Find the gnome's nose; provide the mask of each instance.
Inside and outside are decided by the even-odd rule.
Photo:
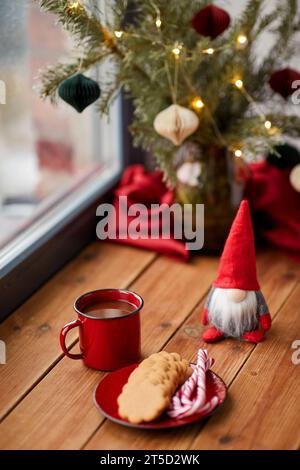
[[[245,290],[235,289],[228,289],[228,293],[227,294],[229,299],[234,302],[237,303],[242,302],[246,297],[247,293]]]

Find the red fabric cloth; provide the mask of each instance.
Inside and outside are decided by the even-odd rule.
[[[291,169],[280,169],[270,164],[266,161],[251,165],[252,176],[248,182],[246,193],[250,201],[254,219],[254,224],[257,234],[275,246],[284,250],[293,256],[296,260],[300,262],[300,193],[294,190],[290,183],[289,178]]]
[[[257,237],[261,237],[277,247],[283,249],[292,255],[300,263],[300,194],[293,189],[289,181],[290,169],[280,169],[264,161],[259,163],[251,164],[251,175],[247,183],[246,196],[250,203],[253,215],[255,232]],[[167,189],[163,181],[161,172],[146,173],[143,165],[133,165],[125,170],[118,187],[115,192],[115,206],[117,213],[117,231],[126,219],[127,223],[134,218],[127,218],[127,214],[121,214],[117,196],[128,195],[128,205],[141,201],[148,207],[152,202],[172,204],[174,200],[173,192]],[[183,242],[172,238],[168,240],[160,238],[156,239],[118,239],[114,241],[155,251],[165,255],[184,260],[189,260],[189,254]],[[145,216],[145,221],[149,219],[153,211],[147,209]],[[239,259],[244,248],[233,257]],[[255,270],[252,265],[252,277]],[[252,226],[250,232],[252,235]]]
[[[117,238],[111,237],[111,241],[121,243],[155,251],[164,255],[186,261],[189,259],[189,254],[183,241],[174,239],[172,235],[172,229],[170,239],[164,239],[161,235],[161,214],[164,208],[154,209],[149,206],[152,204],[165,204],[168,206],[174,202],[174,196],[173,192],[167,188],[162,178],[162,172],[157,171],[149,173],[146,173],[143,165],[132,165],[126,169],[122,177],[119,185],[115,191],[114,205],[117,216],[115,220],[111,220],[112,233],[117,233]],[[146,206],[145,212],[141,213],[141,223],[138,228],[140,231],[144,230],[150,236],[150,225],[152,230],[156,228],[159,232],[159,237],[156,239],[151,237],[134,239],[129,237],[128,233],[122,237],[122,229],[127,232],[126,228],[135,218],[135,216],[130,217],[121,202],[120,196],[127,196],[127,206],[131,208],[133,204],[140,203]],[[114,222],[117,224],[113,227]]]
[[[240,205],[238,212],[233,223],[222,254],[219,267],[217,278],[213,284],[215,287],[224,288],[229,288],[247,290],[261,290],[257,280],[256,269],[256,263],[253,231],[248,200],[243,200]]]

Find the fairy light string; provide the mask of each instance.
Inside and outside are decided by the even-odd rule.
[[[183,45],[177,42],[172,49],[172,53],[174,57],[174,85],[172,82],[170,70],[168,62],[165,60],[165,67],[173,103],[177,103],[178,78],[180,65],[183,69],[183,61],[181,60],[183,49]],[[209,108],[198,95],[196,90],[189,81],[186,73],[182,73],[188,86],[192,91],[195,97],[193,99],[191,103],[192,108],[197,112],[201,111],[205,107],[212,124],[212,126],[217,137],[222,145],[227,145],[227,144]],[[244,86],[242,80],[238,80],[236,83],[237,88],[243,92],[248,100],[255,108],[259,116],[263,119],[266,130],[271,130],[271,122],[267,120],[254,100],[247,91]],[[206,55],[212,55],[227,48],[232,47],[232,43],[228,43],[216,48],[210,47],[202,50],[201,52]],[[248,39],[246,35],[242,33],[240,33],[233,42],[237,49],[245,47],[248,43]],[[151,2],[156,14],[155,26],[160,30],[162,22],[159,8],[152,2]],[[239,149],[236,149],[234,153],[236,157],[241,157],[243,152]],[[188,50],[185,49],[185,54],[188,55]],[[166,46],[162,43],[165,48]]]
[[[159,7],[152,1],[150,3],[155,12],[156,16],[155,25],[157,29],[160,29],[162,25],[161,14]]]
[[[83,50],[80,59],[78,70],[78,74],[79,73],[82,71],[84,58],[84,52]],[[78,11],[82,11],[84,10],[84,6],[79,3],[81,2],[73,2],[73,4],[76,4],[76,8],[80,10]],[[85,36],[87,36],[89,31],[90,23],[91,22],[87,22],[86,31]],[[91,8],[91,5],[90,6]]]
[[[227,144],[220,130],[219,129],[217,124],[207,104],[203,102],[202,98],[201,97],[197,95],[197,91],[193,85],[190,81],[186,72],[186,70],[183,63],[181,65],[183,69],[183,73],[182,75],[188,88],[189,88],[191,92],[195,98],[192,100],[191,105],[194,109],[194,110],[201,111],[201,109],[205,107],[208,116],[210,120],[215,134],[217,138],[221,144],[222,145],[226,146]]]
[[[222,145],[227,145],[225,140],[220,131],[211,111],[210,110],[207,103],[203,101],[200,94],[191,83],[186,72],[185,66],[185,62],[189,60],[189,51],[183,44],[176,41],[172,46],[164,43],[161,29],[164,23],[160,10],[154,1],[149,1],[150,5],[154,12],[154,27],[158,34],[158,40],[146,37],[118,29],[111,33],[107,27],[101,26],[101,30],[106,46],[115,52],[121,59],[124,58],[124,52],[118,47],[118,42],[127,37],[139,37],[144,40],[149,40],[153,45],[163,47],[166,51],[166,58],[164,62],[164,66],[172,100],[175,105],[177,100],[179,76],[182,78],[193,95],[190,105],[198,114],[204,108],[205,108],[216,136]],[[274,135],[277,128],[273,128],[272,123],[268,118],[246,88],[241,76],[232,81],[233,85],[244,96],[260,118],[266,132]],[[241,31],[232,41],[217,47],[209,46],[199,51],[202,55],[211,56],[217,53],[233,47],[238,51],[248,46],[248,37]],[[70,14],[81,14],[86,10],[80,1],[70,1],[67,7]],[[170,51],[173,57],[174,71],[173,79],[168,58]],[[235,157],[243,157],[243,152],[239,147],[233,150]],[[138,65],[134,68],[145,77],[150,78],[146,72]],[[83,57],[81,58],[79,70],[81,68]]]
[[[247,100],[253,107],[258,115],[261,119],[264,126],[267,131],[270,131],[272,128],[272,124],[270,120],[268,120],[265,114],[261,109],[255,100],[251,95],[246,88],[242,79],[240,78],[239,78],[234,80],[234,84],[237,89],[242,93]]]
[[[175,104],[177,99],[177,93],[175,93],[174,85],[173,84],[169,64],[167,60],[165,60],[164,63],[164,65],[168,82],[173,104]]]
[[[272,126],[272,122],[267,118],[265,114],[246,88],[243,81],[240,77],[238,78],[234,78],[232,82],[234,86],[238,89],[252,106],[261,120],[262,126],[264,126],[265,130],[268,134],[273,136],[280,135],[280,129]],[[233,154],[237,157],[242,157],[243,153],[241,149],[236,149]],[[273,151],[272,147],[268,144],[268,149]]]
[[[174,67],[174,86],[175,100],[175,104],[177,101],[178,86],[178,82],[179,68],[182,51],[182,44],[178,43],[177,43],[173,49],[172,52],[174,56],[174,62],[175,60]]]

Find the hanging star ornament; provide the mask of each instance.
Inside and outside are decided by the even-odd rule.
[[[77,110],[80,114],[86,107],[95,102],[100,96],[101,92],[100,88],[97,82],[85,76],[79,73],[63,81],[59,87],[58,92],[60,98]]]

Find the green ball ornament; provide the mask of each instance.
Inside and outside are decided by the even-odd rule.
[[[80,113],[87,107],[94,102],[100,97],[101,91],[99,86],[97,82],[79,73],[63,81],[60,85],[58,91],[60,98],[73,107]]]

